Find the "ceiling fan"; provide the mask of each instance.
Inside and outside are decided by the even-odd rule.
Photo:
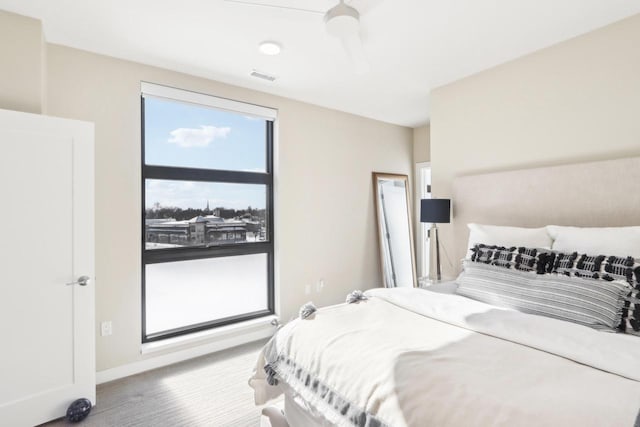
[[[354,67],[354,71],[358,74],[364,74],[370,70],[370,66],[365,52],[360,34],[360,13],[357,9],[341,0],[338,4],[326,11],[322,11],[307,9],[284,6],[247,0],[225,0],[226,2],[253,6],[257,6],[291,10],[301,12],[312,13],[324,15],[324,21],[327,32],[333,36],[339,38]]]

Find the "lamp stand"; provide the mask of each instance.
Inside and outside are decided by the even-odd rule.
[[[440,259],[439,244],[438,229],[436,223],[432,223],[431,227],[429,231],[429,244],[430,249],[429,256],[430,260],[429,265],[429,280],[434,281],[441,281],[441,268]]]

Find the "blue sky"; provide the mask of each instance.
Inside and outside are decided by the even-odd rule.
[[[199,106],[147,97],[145,101],[145,163],[152,165],[176,166],[212,169],[237,170],[264,172],[266,163],[265,142],[265,120],[247,117],[237,113],[232,113]],[[265,189],[263,185],[217,184],[189,182],[148,180],[146,186],[146,205],[150,208],[156,201],[165,206],[204,208],[208,199],[212,208],[219,206],[238,209],[245,208],[250,205],[254,208],[265,208]]]

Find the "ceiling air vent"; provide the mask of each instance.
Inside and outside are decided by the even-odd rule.
[[[250,74],[250,75],[254,77],[272,82],[276,80],[276,77],[263,72],[258,71],[254,69]]]

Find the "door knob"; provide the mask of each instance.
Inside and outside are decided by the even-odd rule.
[[[66,283],[67,287],[69,285],[76,285],[85,286],[89,283],[90,279],[90,277],[88,276],[83,276],[80,276],[77,281],[68,283]]]

